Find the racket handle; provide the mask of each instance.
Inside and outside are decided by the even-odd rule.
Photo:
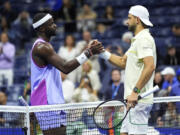
[[[30,106],[28,104],[22,96],[19,97],[19,102],[24,106]]]
[[[157,84],[156,86],[149,90],[145,92],[138,96],[138,100],[139,100],[155,92],[159,90],[159,86]]]

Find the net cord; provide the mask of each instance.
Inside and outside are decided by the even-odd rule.
[[[52,105],[48,105],[34,106],[30,106],[29,109],[29,113],[34,112],[48,111],[65,110],[79,109],[92,108],[96,108],[99,104],[103,102],[104,101],[100,101],[98,102],[92,102],[76,103],[64,104]],[[0,112],[12,112],[23,113],[27,113],[27,107],[23,106],[13,106],[1,105],[0,108]],[[161,103],[176,102],[180,102],[180,96],[171,96],[167,97],[157,97],[153,99],[153,103]]]

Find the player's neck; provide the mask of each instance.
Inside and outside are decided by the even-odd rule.
[[[50,40],[50,37],[46,37],[48,36],[41,34],[43,35],[39,35],[39,38],[41,38],[47,42],[51,41]]]
[[[139,24],[136,28],[135,32],[134,33],[135,37],[140,31],[145,30],[143,29],[145,28],[140,25]]]

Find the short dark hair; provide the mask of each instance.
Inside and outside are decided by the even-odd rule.
[[[118,68],[114,68],[111,70],[111,74],[112,76],[112,72],[115,71],[119,71],[120,75],[121,74],[121,70]]]
[[[136,16],[133,15],[134,17],[139,18],[140,21],[144,29],[145,28],[149,28],[149,26],[142,22],[140,18]]]
[[[140,20],[143,27],[145,28],[149,28],[149,26],[145,24]]]
[[[33,21],[33,23],[35,23],[41,19],[48,14],[46,13],[38,13],[34,16]],[[39,27],[36,28],[34,29],[38,31]]]
[[[168,51],[169,50],[173,48],[174,48],[176,47],[171,44],[170,43],[167,47]]]

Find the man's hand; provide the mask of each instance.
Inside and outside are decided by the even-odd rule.
[[[90,42],[87,49],[89,49],[92,56],[93,55],[99,54],[104,51],[104,46],[103,48],[102,43],[97,40],[93,40],[95,41]]]
[[[133,109],[138,102],[138,93],[135,93],[133,90],[131,94],[131,95],[127,97],[127,108],[130,109],[128,108],[133,107]]]

